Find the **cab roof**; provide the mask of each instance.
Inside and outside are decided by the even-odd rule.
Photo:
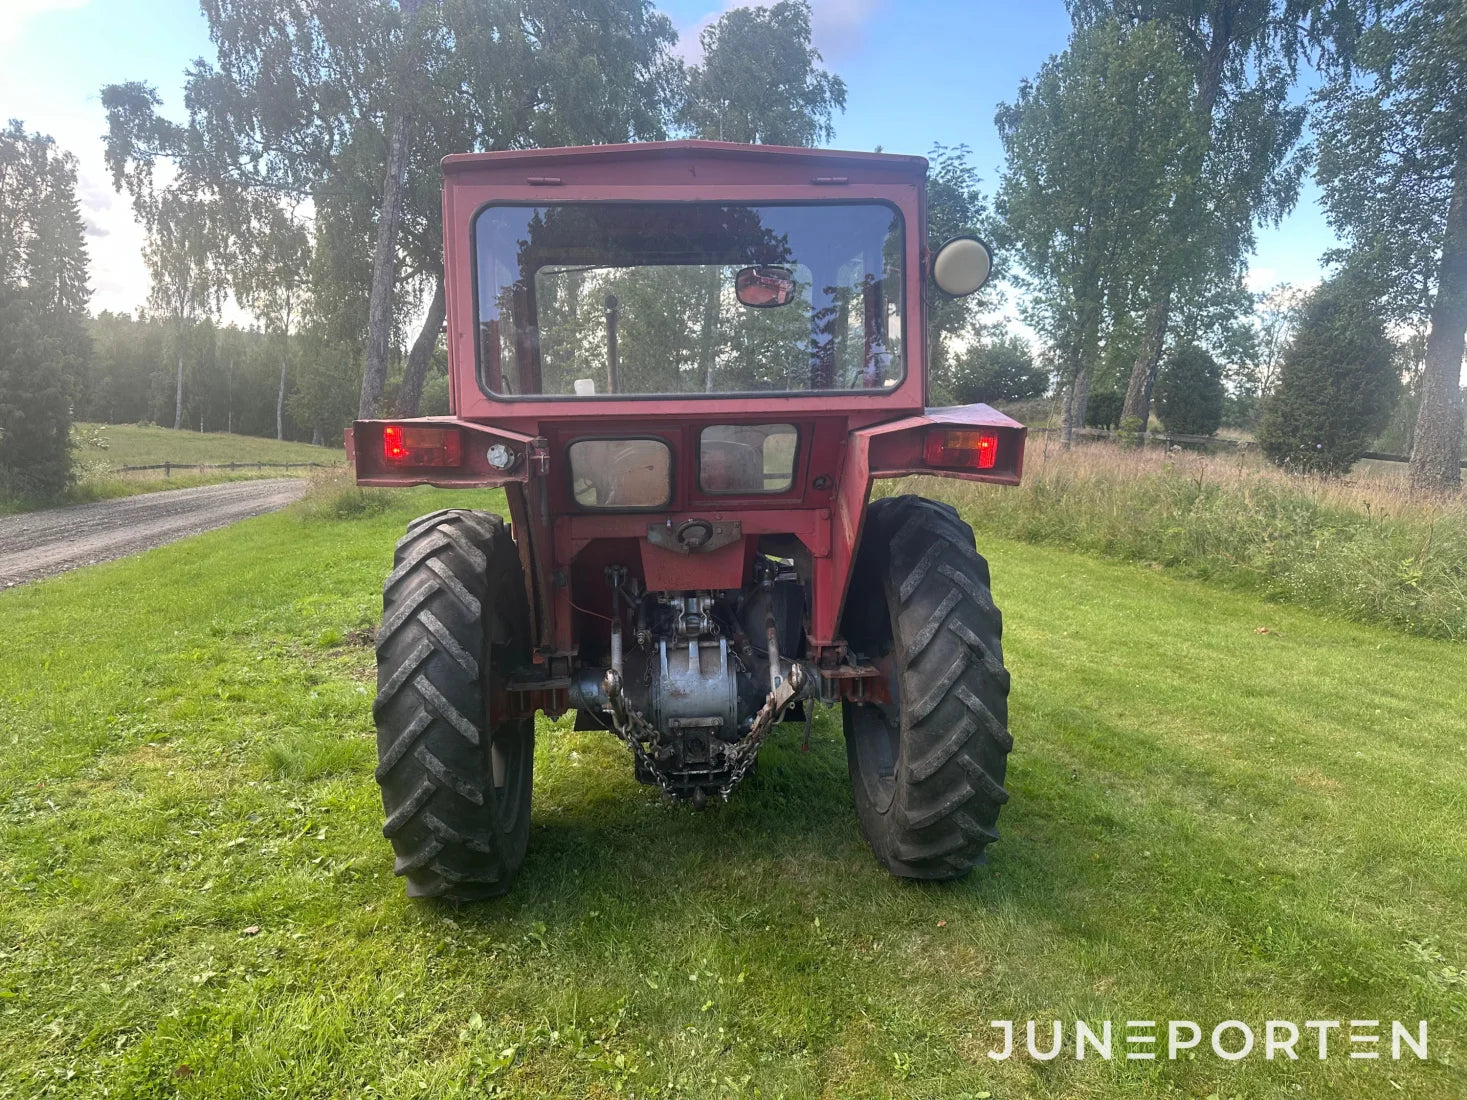
[[[833,184],[861,182],[918,181],[925,179],[928,163],[924,157],[917,156],[694,140],[665,141],[451,154],[440,162],[445,175],[513,176],[523,172],[531,182],[548,182],[560,168],[579,176],[578,170],[615,168],[618,175],[644,175],[648,181],[664,180],[672,174],[698,176],[699,166],[706,167],[705,177],[695,181],[706,183],[744,182],[753,174],[778,176],[791,182]]]

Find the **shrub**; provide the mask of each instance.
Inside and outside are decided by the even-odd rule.
[[[988,403],[999,401],[1023,401],[1041,396],[1048,390],[1050,381],[1047,369],[1035,364],[1032,352],[1026,342],[1017,336],[1008,336],[993,343],[974,345],[952,363],[949,388],[953,399],[959,404]]]
[[[1185,345],[1175,350],[1165,363],[1158,377],[1155,397],[1158,417],[1168,432],[1183,435],[1211,436],[1222,423],[1224,392],[1221,367],[1205,350],[1192,345]]]
[[[362,489],[355,484],[349,469],[332,469],[313,474],[309,491],[294,507],[295,514],[303,521],[309,523],[325,523],[357,519],[383,513],[401,496],[401,491],[380,488]]]
[[[451,411],[448,378],[446,374],[431,374],[425,382],[420,399],[418,415],[423,416],[449,415]]]
[[[1124,406],[1124,395],[1114,391],[1101,391],[1089,394],[1086,410],[1085,423],[1087,427],[1115,430],[1120,423]]]
[[[1299,472],[1339,475],[1347,472],[1388,424],[1401,387],[1393,362],[1393,348],[1373,307],[1344,277],[1323,285],[1306,304],[1302,322],[1283,358],[1278,388],[1267,400],[1257,436],[1264,454],[1277,465]]]

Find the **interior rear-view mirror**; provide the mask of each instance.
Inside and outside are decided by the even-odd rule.
[[[771,265],[760,265],[743,268],[737,274],[735,280],[736,295],[740,303],[750,308],[768,308],[784,306],[794,299],[796,287],[793,274],[788,268]]]

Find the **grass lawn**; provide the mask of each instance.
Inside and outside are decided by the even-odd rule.
[[[836,714],[819,718],[809,755],[788,726],[732,801],[703,813],[663,806],[608,735],[540,722],[530,861],[509,898],[469,909],[410,903],[392,874],[373,770],[371,629],[393,541],[407,519],[447,499],[425,489],[394,498],[386,513],[335,523],[282,513],[0,595],[7,640],[0,675],[0,1097],[527,1096],[1133,1097],[1463,1097],[1467,1089],[1467,652],[1461,646],[1345,623],[1131,565],[987,538],[1014,681],[1009,803],[988,865],[956,885],[891,881],[865,850],[852,810]],[[1430,1020],[1430,1061],[1318,1061],[1305,1040],[1301,1060],[1224,1062],[1207,1053],[1173,1062],[990,1060],[991,1020],[1249,1021],[1319,1019]]]

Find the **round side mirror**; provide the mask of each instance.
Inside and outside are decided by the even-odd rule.
[[[992,270],[992,252],[986,243],[973,236],[958,236],[947,241],[937,250],[932,263],[932,275],[937,287],[944,293],[952,297],[962,297],[974,293],[986,283]]]

